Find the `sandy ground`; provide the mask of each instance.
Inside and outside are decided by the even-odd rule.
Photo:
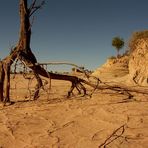
[[[148,148],[148,96],[141,94],[134,94],[134,98],[132,100],[126,101],[126,96],[114,92],[110,90],[98,90],[93,94],[91,98],[88,96],[83,97],[76,94],[72,97],[68,99],[65,97],[70,86],[70,82],[52,80],[52,87],[48,95],[46,91],[41,90],[41,96],[35,101],[31,101],[27,88],[28,82],[21,76],[16,76],[16,78],[11,80],[11,99],[15,102],[12,106],[0,107],[0,147],[3,148],[97,148],[104,143],[106,139],[112,135],[112,136],[106,143],[110,143],[105,147],[114,148]],[[87,93],[91,93],[91,88],[88,88],[89,92]]]

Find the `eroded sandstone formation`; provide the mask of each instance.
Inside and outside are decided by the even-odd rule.
[[[129,63],[129,76],[131,80],[135,83],[139,85],[145,86],[148,85],[148,39],[139,39],[137,42],[136,46],[133,52],[131,53]]]

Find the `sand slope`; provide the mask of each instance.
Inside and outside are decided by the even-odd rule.
[[[104,82],[124,82],[124,83],[128,81],[129,79],[129,74],[128,63],[129,57],[127,56],[123,56],[125,57],[122,57],[118,59],[107,59],[107,61],[102,66],[97,69],[96,69],[92,75],[96,77],[98,77]]]

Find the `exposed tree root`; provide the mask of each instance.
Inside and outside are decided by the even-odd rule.
[[[83,92],[83,96],[87,95],[86,94],[86,89],[83,84],[82,84],[79,82],[72,82],[72,85],[69,91],[68,92],[67,98],[69,98],[73,92],[73,91],[76,87],[76,91],[77,90],[79,94],[82,94],[81,89]]]
[[[98,146],[98,148],[105,148],[110,144],[119,138],[124,138],[126,141],[126,137],[121,136],[124,134],[125,130],[125,125],[123,125],[121,126],[115,130],[113,132],[103,143]]]
[[[74,88],[75,89],[80,93],[84,95],[88,94],[87,93],[87,89],[85,88],[85,84],[90,86],[94,89],[90,95],[91,96],[94,92],[95,90],[99,90],[108,89],[113,90],[116,92],[121,93],[129,97],[127,98],[130,99],[134,96],[130,93],[133,92],[143,93],[143,92],[130,88],[129,88],[122,86],[110,86],[105,84],[103,85],[98,85],[102,82],[100,80],[96,78],[96,83],[95,84],[88,80],[88,81],[77,77],[75,76],[65,75],[48,72],[39,64],[38,64],[37,60],[35,56],[32,52],[30,47],[31,31],[32,24],[30,23],[30,19],[33,14],[39,9],[41,8],[44,3],[44,1],[42,0],[40,4],[38,6],[37,4],[37,0],[32,1],[31,5],[29,7],[27,1],[28,0],[20,0],[20,31],[18,44],[16,46],[11,52],[10,55],[3,59],[0,63],[0,101],[7,102],[11,101],[10,100],[9,96],[10,86],[10,68],[13,62],[17,59],[24,63],[26,67],[30,68],[33,72],[37,81],[37,85],[35,89],[34,98],[36,100],[39,96],[39,92],[42,87],[43,89],[43,85],[42,80],[40,77],[41,76],[48,78],[50,87],[51,87],[51,79],[62,80],[71,82],[71,87],[69,91],[68,92],[68,97],[70,97],[73,92]],[[84,74],[85,73],[87,78],[89,78],[89,75],[87,75],[84,70]],[[4,86],[4,80],[6,85]]]

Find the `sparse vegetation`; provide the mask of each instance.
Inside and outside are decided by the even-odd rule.
[[[148,30],[143,30],[145,31],[134,32],[131,37],[129,41],[129,46],[130,52],[134,51],[139,39],[143,39],[148,38]]]
[[[114,46],[116,48],[117,52],[117,58],[119,56],[119,52],[120,50],[124,45],[124,40],[122,38],[118,37],[114,37],[112,41],[112,46]]]
[[[108,59],[116,59],[116,57],[115,56],[112,56],[108,57]]]

